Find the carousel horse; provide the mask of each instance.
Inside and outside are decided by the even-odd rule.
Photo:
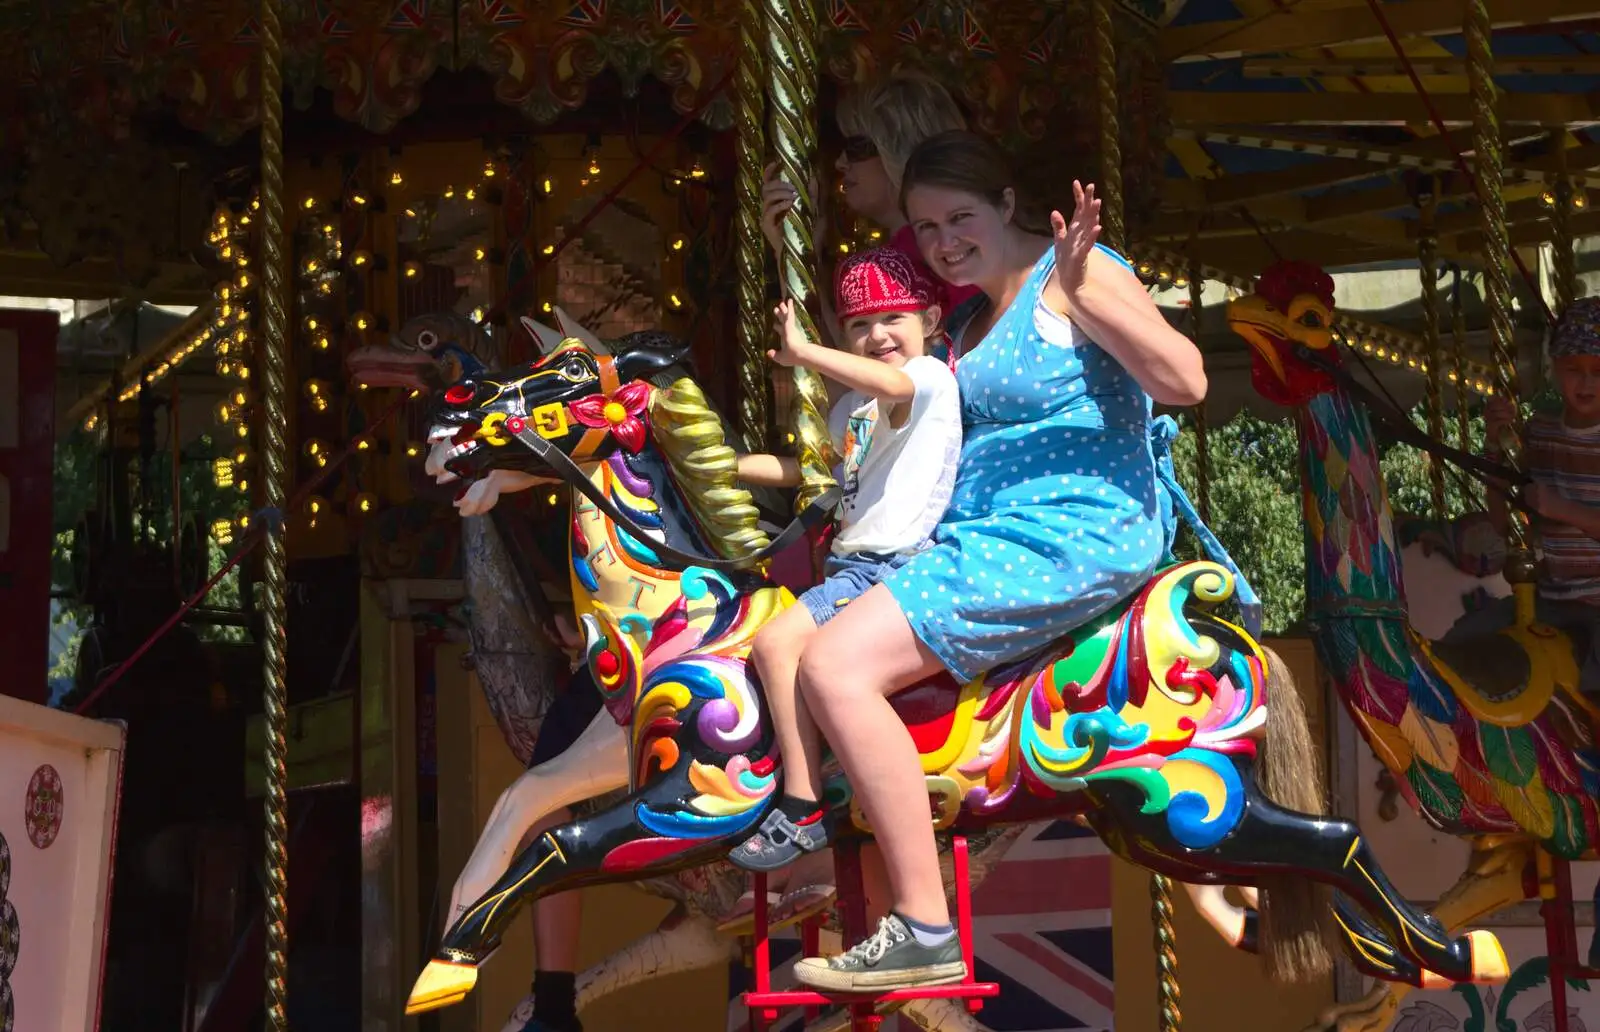
[[[1595,859],[1600,841],[1600,750],[1595,745],[1600,713],[1578,690],[1579,664],[1568,636],[1540,624],[1510,626],[1481,640],[1457,643],[1428,640],[1409,622],[1396,534],[1368,411],[1351,394],[1360,388],[1342,368],[1332,336],[1333,279],[1316,266],[1287,261],[1266,270],[1253,293],[1229,303],[1229,326],[1253,347],[1253,384],[1267,399],[1293,409],[1298,422],[1304,499],[1307,594],[1316,651],[1354,723],[1410,802],[1434,826],[1473,841],[1469,867],[1437,903],[1436,916],[1454,930],[1523,899],[1538,849],[1568,859]],[[1321,1022],[1345,1032],[1376,1032],[1390,1023],[1406,987],[1380,984],[1359,1004],[1330,1011]]]
[[[463,1000],[520,904],[537,896],[596,883],[637,879],[720,859],[776,805],[777,760],[759,686],[746,662],[755,631],[794,597],[765,579],[759,564],[837,501],[827,495],[774,541],[759,530],[755,508],[734,480],[735,456],[697,386],[687,378],[657,389],[646,378],[682,362],[683,352],[646,347],[612,359],[572,339],[529,366],[465,379],[444,391],[428,438],[450,443],[442,458],[448,472],[469,479],[503,468],[559,480],[572,487],[571,576],[589,664],[609,712],[626,733],[631,794],[598,814],[544,832],[523,850],[498,882],[453,923],[409,995],[408,1013],[427,1011]],[[893,698],[921,752],[935,824],[956,829],[1080,814],[1119,855],[1183,881],[1220,884],[1323,882],[1337,890],[1334,909],[1349,952],[1369,974],[1426,985],[1501,981],[1507,974],[1499,941],[1487,930],[1456,937],[1396,893],[1353,823],[1310,817],[1274,802],[1277,786],[1258,784],[1258,747],[1284,728],[1265,698],[1264,653],[1245,632],[1208,612],[1233,595],[1233,575],[1219,563],[1196,560],[1162,569],[1136,596],[1064,637],[1058,646],[963,685],[937,678]],[[1287,891],[1275,902],[1282,924],[1317,928],[1314,895],[1301,895],[1304,913],[1291,916]],[[847,805],[834,782],[829,803]]]

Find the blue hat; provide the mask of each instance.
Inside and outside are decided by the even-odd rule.
[[[1600,355],[1600,298],[1590,297],[1574,300],[1558,321],[1549,344],[1549,355],[1552,360],[1562,358],[1583,355]]]

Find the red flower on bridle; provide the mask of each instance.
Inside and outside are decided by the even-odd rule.
[[[638,453],[646,441],[646,425],[644,417],[652,389],[648,383],[634,382],[621,387],[611,395],[592,395],[571,403],[569,409],[574,419],[586,427],[610,430],[629,452]]]

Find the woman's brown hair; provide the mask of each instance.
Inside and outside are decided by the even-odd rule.
[[[960,191],[980,197],[997,208],[1005,204],[1005,191],[1013,191],[1014,205],[1013,223],[1029,232],[1042,232],[1048,221],[1024,203],[1012,164],[1006,154],[988,138],[968,130],[951,130],[929,137],[914,150],[907,161],[901,183],[900,204],[903,213],[908,195],[915,186],[931,186]]]

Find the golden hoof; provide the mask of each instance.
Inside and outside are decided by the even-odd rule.
[[[1505,952],[1497,936],[1490,930],[1475,930],[1467,933],[1470,944],[1473,970],[1472,983],[1477,984],[1497,985],[1507,982],[1511,973]]]
[[[1497,985],[1505,982],[1509,979],[1510,970],[1504,951],[1496,935],[1489,930],[1476,930],[1466,933],[1471,957],[1472,973],[1467,981],[1473,984]],[[1431,971],[1423,970],[1418,988],[1426,991],[1445,990],[1457,985],[1457,981]]]
[[[434,960],[429,962],[417,980],[406,1003],[405,1014],[409,1016],[445,1007],[461,1002],[475,986],[478,968],[474,965]]]

